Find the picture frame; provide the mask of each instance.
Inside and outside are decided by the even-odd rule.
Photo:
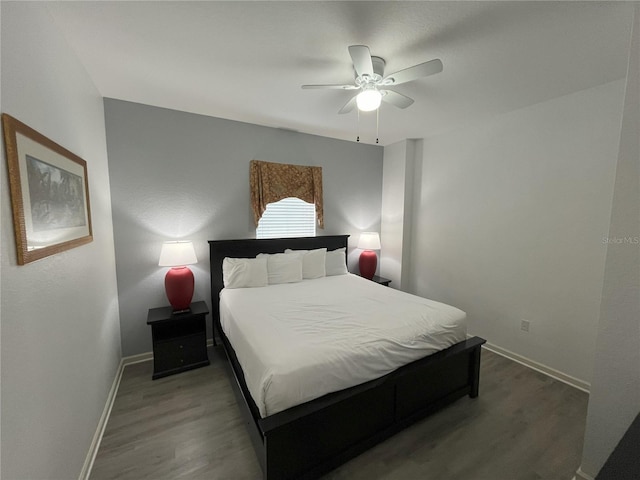
[[[93,240],[87,170],[87,164],[83,159],[8,114],[2,114],[2,118],[17,254],[17,264],[22,265],[89,243]]]

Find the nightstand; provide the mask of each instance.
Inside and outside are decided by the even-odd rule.
[[[209,312],[205,301],[200,301],[190,304],[190,312],[174,314],[171,307],[151,308],[148,312],[147,324],[151,326],[152,332],[154,363],[154,370],[152,378],[155,379],[203,366],[209,365],[206,342],[206,316]]]
[[[381,285],[385,286],[389,286],[389,285],[392,281],[392,280],[376,275],[374,275],[371,280]]]

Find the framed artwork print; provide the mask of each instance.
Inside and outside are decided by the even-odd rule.
[[[86,161],[14,118],[6,114],[2,114],[2,118],[17,252],[17,262],[22,265],[93,241]]]

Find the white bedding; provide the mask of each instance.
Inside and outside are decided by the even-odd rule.
[[[222,328],[232,344],[244,373],[248,388],[263,418],[328,393],[347,388],[387,374],[401,366],[450,346],[466,338],[466,313],[454,307],[412,295],[349,274],[257,288],[223,289],[220,294],[220,312]]]

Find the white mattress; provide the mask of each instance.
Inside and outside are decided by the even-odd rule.
[[[348,388],[387,374],[401,366],[450,346],[466,338],[466,313],[454,307],[412,295],[349,274],[257,288],[223,289],[220,294],[220,312],[222,328],[232,344],[244,373],[248,388],[263,418],[328,393]]]

